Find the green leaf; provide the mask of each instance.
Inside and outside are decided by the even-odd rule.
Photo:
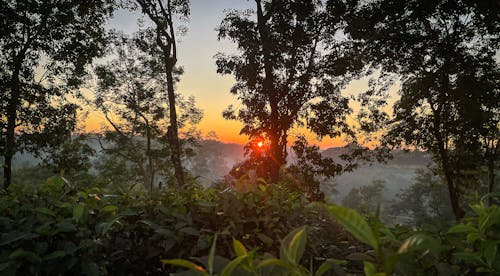
[[[200,234],[199,230],[196,229],[191,227],[185,227],[179,230],[180,231],[186,234],[194,236],[199,236]]]
[[[271,259],[266,259],[260,262],[257,266],[258,269],[269,266],[279,266],[287,269],[290,271],[295,271],[296,269],[291,264],[279,259],[273,258],[269,258]]]
[[[314,275],[317,276],[321,276],[333,267],[333,266],[338,265],[344,265],[348,263],[347,261],[334,259],[329,259],[325,261],[324,261],[317,270]]]
[[[376,269],[375,265],[371,262],[364,261],[364,272],[366,276],[375,276],[377,272]]]
[[[235,252],[238,257],[240,256],[244,256],[248,255],[248,253],[246,249],[243,244],[239,241],[233,238],[233,248]]]
[[[448,232],[449,234],[460,233],[473,232],[477,232],[478,230],[472,226],[470,225],[461,224],[457,224],[449,229]]]
[[[239,256],[226,265],[222,271],[220,275],[223,276],[230,276],[235,268],[246,258],[247,258],[247,255],[242,255],[240,256]]]
[[[114,205],[108,205],[104,207],[101,210],[101,212],[116,212],[118,211],[118,207]]]
[[[271,246],[273,243],[274,242],[273,239],[272,239],[266,235],[262,233],[258,233],[257,235],[260,240],[265,244],[268,246]]]
[[[495,259],[497,252],[497,244],[491,241],[488,243],[487,243],[485,248],[483,254],[489,267],[492,267],[492,265]]]
[[[77,204],[73,209],[73,219],[78,223],[80,222],[83,216],[85,209],[85,205],[83,204]]]
[[[9,232],[11,233],[3,234],[1,235],[0,246],[8,245],[9,244],[19,240],[29,240],[38,237],[39,235],[34,233],[26,232]]]
[[[307,240],[307,236],[305,232],[305,227],[302,227],[298,229],[298,230],[293,236],[288,247],[288,252],[291,259],[292,263],[297,264],[299,263],[304,253]]]
[[[59,250],[57,251],[55,251],[43,257],[43,260],[51,260],[61,258],[65,256],[66,255],[65,251]]]
[[[99,269],[98,265],[94,262],[90,262],[83,264],[82,272],[87,276],[100,276]]]
[[[28,260],[29,262],[34,263],[39,263],[42,261],[40,257],[35,253],[30,251],[26,251],[22,249],[17,249],[9,255],[9,259],[17,259],[24,258]]]
[[[213,275],[213,271],[214,263],[215,253],[217,238],[217,234],[214,235],[214,236],[212,245],[209,253],[208,260],[208,270],[210,275]]]
[[[338,222],[344,226],[354,237],[360,241],[369,245],[378,251],[379,247],[379,243],[374,234],[368,223],[360,214],[355,211],[351,209],[335,205],[327,207],[330,212]]]
[[[473,264],[477,263],[481,263],[482,261],[480,257],[477,253],[462,252],[458,252],[453,254],[455,257],[465,261]]]
[[[63,221],[57,224],[57,226],[59,231],[62,232],[73,232],[77,230],[75,225],[67,221]]]
[[[55,217],[56,215],[57,214],[53,211],[47,208],[43,207],[41,208],[36,208],[35,211],[39,213]]]
[[[186,260],[180,259],[164,259],[166,260],[161,260],[162,263],[177,266],[183,267],[191,270],[201,272],[205,275],[209,275],[208,274],[204,268],[192,262]]]
[[[434,250],[438,248],[440,244],[440,242],[426,235],[422,234],[416,234],[406,239],[400,247],[398,251],[399,254],[402,254],[422,249],[427,250]]]

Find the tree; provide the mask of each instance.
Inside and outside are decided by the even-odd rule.
[[[286,162],[289,131],[295,127],[305,127],[320,137],[336,137],[343,133],[352,134],[346,122],[346,116],[350,111],[347,99],[340,94],[340,87],[351,79],[349,73],[363,68],[361,63],[344,55],[343,43],[334,36],[338,30],[342,29],[345,6],[342,1],[318,1],[279,0],[267,1],[255,0],[256,11],[251,13],[232,11],[228,13],[219,28],[219,39],[227,38],[235,42],[239,51],[238,55],[217,54],[218,74],[232,74],[237,80],[230,93],[237,95],[243,107],[236,111],[232,105],[222,115],[227,119],[239,120],[244,123],[240,133],[250,136],[251,144],[260,140],[269,141],[268,153],[262,161],[267,166],[268,178],[273,182],[278,181],[280,169]],[[250,150],[262,150],[250,146]]]
[[[178,121],[176,107],[176,97],[174,87],[177,58],[177,44],[173,16],[178,15],[186,18],[189,14],[189,0],[166,0],[166,4],[161,0],[136,0],[144,14],[148,16],[153,23],[156,37],[156,47],[150,49],[150,54],[159,58],[164,67],[164,71],[167,81],[167,91],[169,107],[169,116],[170,124],[168,128],[167,136],[170,147],[171,155],[171,161],[173,165],[176,179],[179,186],[185,185],[185,177],[181,161],[181,149],[178,130]]]
[[[482,137],[498,141],[499,78],[499,67],[494,58],[498,48],[500,25],[498,18],[498,1],[451,1],[447,0],[435,1],[399,1],[385,0],[380,2],[360,1],[350,17],[347,31],[358,43],[367,63],[381,69],[384,74],[395,74],[401,81],[400,98],[394,106],[394,114],[385,141],[392,146],[406,145],[425,149],[433,153],[441,168],[447,184],[451,205],[457,220],[463,217],[464,211],[460,204],[460,188],[457,181],[460,174],[458,168],[464,168],[465,164],[476,165],[465,160],[480,147]]]
[[[154,33],[150,28],[137,33],[131,38],[120,34],[116,35],[111,48],[115,58],[105,65],[99,66],[95,70],[98,77],[98,88],[95,92],[95,105],[105,116],[112,129],[105,132],[105,139],[111,142],[111,145],[100,145],[108,154],[112,154],[117,158],[122,158],[134,164],[134,171],[141,177],[145,188],[152,191],[156,174],[163,172],[168,176],[171,165],[167,160],[171,150],[168,145],[165,130],[168,123],[168,108],[163,101],[166,84],[164,76],[163,63],[149,54],[149,49],[157,47]],[[177,95],[177,109],[180,115],[177,123],[180,129],[198,124],[201,119],[202,111],[195,107],[194,97],[186,100]]]
[[[4,159],[4,188],[8,188],[12,181],[12,158],[17,151],[27,150],[37,152],[44,147],[59,144],[68,137],[75,124],[77,106],[68,102],[65,97],[72,88],[76,88],[85,74],[85,67],[93,58],[101,55],[105,40],[104,23],[107,16],[112,12],[113,0],[72,1],[41,1],[37,0],[21,1],[2,0],[0,4],[0,31],[2,35],[0,39],[0,100],[2,136],[2,151]]]

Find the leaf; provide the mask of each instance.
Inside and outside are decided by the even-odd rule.
[[[477,232],[478,230],[472,226],[470,225],[460,224],[458,224],[452,227],[448,230],[448,234],[460,233],[469,232]]]
[[[484,250],[483,254],[489,267],[492,267],[492,265],[495,259],[497,252],[497,244],[493,242],[490,241],[486,246]]]
[[[104,207],[100,210],[103,212],[116,212],[118,211],[118,207],[114,205],[108,205]]]
[[[288,248],[288,252],[291,259],[292,263],[297,264],[299,263],[304,253],[307,240],[307,236],[305,232],[305,227],[302,227],[298,229],[298,230],[293,236]]]
[[[243,244],[239,241],[233,238],[233,248],[235,252],[238,257],[240,256],[244,256],[248,255],[248,253],[246,249]]]
[[[199,236],[200,234],[199,230],[196,229],[191,227],[185,227],[179,230],[180,231],[186,234],[194,236]]]
[[[98,265],[94,262],[87,262],[89,263],[84,264],[82,269],[85,275],[88,276],[99,276],[99,269]]]
[[[265,244],[268,246],[271,246],[273,243],[274,242],[273,239],[272,239],[266,235],[262,233],[258,233],[257,235],[260,240]]]
[[[55,251],[43,257],[43,260],[51,260],[61,258],[65,256],[66,255],[65,251],[59,250],[57,251]]]
[[[217,234],[215,234],[213,240],[212,246],[211,246],[208,258],[208,270],[210,275],[213,275],[213,269],[214,263],[215,253],[217,238]]]
[[[83,204],[77,204],[73,209],[73,219],[78,223],[80,222],[83,216],[85,209],[85,205]]]
[[[335,205],[327,207],[330,212],[340,224],[342,224],[354,237],[360,241],[369,245],[378,251],[379,247],[378,241],[368,223],[361,215],[354,210],[339,206]]]
[[[35,211],[39,213],[55,217],[56,215],[57,214],[53,211],[47,208],[43,207],[41,208],[36,208]]]
[[[406,239],[400,247],[398,251],[399,254],[402,254],[422,249],[429,250],[435,250],[440,244],[440,242],[426,235],[422,234],[416,234]]]
[[[208,274],[204,268],[196,264],[186,260],[180,259],[164,259],[166,260],[161,260],[162,263],[177,266],[183,267],[189,269],[196,271],[202,272],[204,275],[208,275]]]
[[[67,221],[63,221],[57,224],[57,226],[59,231],[62,232],[73,232],[77,230],[77,229],[74,224],[71,223]]]
[[[324,261],[317,270],[314,275],[317,276],[321,276],[333,267],[333,266],[338,265],[344,265],[348,263],[349,262],[341,260],[333,259],[329,259],[325,261]]]
[[[29,240],[37,237],[40,236],[34,233],[26,232],[10,232],[12,233],[4,234],[1,236],[0,245],[1,246],[7,245],[16,241],[21,240]]]
[[[246,258],[247,258],[247,255],[242,255],[240,256],[239,256],[235,259],[225,266],[220,275],[223,276],[230,276],[235,268]]]
[[[480,263],[482,262],[480,256],[474,253],[462,252],[458,252],[453,254],[456,258],[458,258],[467,262],[473,263]]]
[[[260,262],[257,266],[258,269],[269,266],[279,266],[288,269],[289,271],[293,271],[296,269],[288,263],[282,260],[274,258],[269,258],[271,259],[266,259]]]
[[[35,253],[30,251],[26,251],[22,249],[17,249],[9,255],[9,259],[15,259],[24,258],[28,260],[29,262],[34,263],[39,263],[42,261],[40,257]]]
[[[364,261],[364,272],[366,276],[375,276],[376,274],[376,269],[375,265],[371,262]]]

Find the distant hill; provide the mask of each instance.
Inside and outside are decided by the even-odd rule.
[[[393,159],[388,159],[386,163],[367,163],[361,164],[358,168],[351,172],[345,173],[339,176],[334,180],[335,188],[339,193],[329,195],[334,202],[340,202],[352,188],[369,185],[375,180],[380,180],[384,182],[386,188],[384,196],[387,198],[393,198],[400,190],[409,186],[414,182],[417,170],[425,168],[433,162],[429,153],[418,151],[407,151],[397,150],[392,152]],[[344,147],[340,148],[330,148],[323,151],[322,154],[340,161],[339,155],[347,153],[348,150]]]
[[[416,170],[420,168],[424,168],[433,161],[428,153],[416,151],[409,152],[401,151],[393,151],[393,158],[384,163],[361,164],[358,169],[341,175],[334,179],[335,188],[339,193],[329,195],[335,202],[339,202],[352,188],[370,184],[375,180],[383,180],[386,184],[386,197],[391,198],[403,188],[412,184],[416,175]],[[200,180],[205,185],[210,185],[228,173],[233,166],[244,159],[244,146],[239,144],[228,143],[212,140],[202,140],[194,150],[198,155],[184,161],[186,168],[194,174],[200,176]],[[41,161],[28,153],[18,154],[13,159],[14,168],[34,167]],[[328,148],[322,152],[323,155],[339,160],[339,156],[348,152],[345,147]],[[99,153],[101,148],[95,138],[89,138],[88,143]],[[328,187],[332,183],[323,183],[326,187],[325,191],[332,190]],[[294,161],[293,155],[290,154],[289,163]],[[98,155],[91,160],[98,160]]]

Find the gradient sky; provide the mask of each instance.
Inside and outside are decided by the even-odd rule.
[[[234,121],[227,121],[222,118],[222,111],[230,104],[234,104],[236,108],[240,105],[234,96],[228,93],[235,80],[230,76],[222,76],[216,73],[216,68],[214,55],[220,52],[229,53],[235,51],[235,45],[229,41],[218,41],[216,29],[223,18],[225,9],[242,9],[253,8],[253,1],[241,0],[191,0],[191,10],[190,21],[186,24],[188,31],[186,35],[179,37],[178,54],[178,65],[183,66],[185,72],[177,86],[177,91],[186,96],[192,95],[196,98],[197,104],[204,112],[204,116],[199,126],[203,136],[210,131],[215,131],[222,142],[243,144],[247,142],[247,137],[239,135],[241,123]],[[130,34],[137,30],[137,21],[140,16],[140,12],[132,12],[121,10],[116,13],[114,18],[110,20],[108,27],[122,31]],[[103,116],[95,112],[90,112],[85,124],[85,129],[91,131],[98,130],[103,123]],[[352,83],[343,93],[352,94],[360,91],[366,87],[367,80],[359,80]],[[320,141],[312,140],[323,148],[344,144],[341,139],[324,139]],[[300,132],[300,130],[293,130],[292,134]],[[308,138],[313,139],[313,135]]]

